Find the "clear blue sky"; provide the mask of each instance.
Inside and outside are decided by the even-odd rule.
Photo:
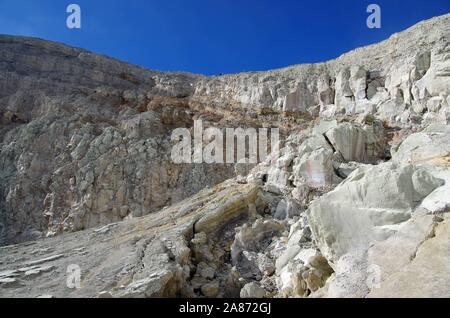
[[[450,0],[242,0],[40,0],[0,0],[0,33],[32,36],[61,42],[107,55],[152,69],[167,71],[187,71],[197,73],[212,74],[271,69],[295,64],[324,61],[333,58],[356,47],[377,42],[424,19],[450,12]],[[82,30],[69,30],[66,26],[66,6],[71,3],[80,4],[82,11]],[[382,28],[378,30],[366,28],[366,8],[369,3],[378,3],[382,9]]]

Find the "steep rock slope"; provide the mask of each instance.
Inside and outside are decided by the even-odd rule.
[[[76,49],[40,40],[0,36],[0,110],[2,115],[0,165],[0,239],[7,244],[60,233],[64,235],[0,248],[0,292],[2,296],[42,296],[42,291],[57,297],[155,297],[159,296],[336,297],[396,296],[395,286],[403,286],[401,296],[449,296],[450,274],[444,263],[448,259],[449,165],[448,142],[450,135],[447,125],[450,108],[450,14],[423,22],[376,45],[358,49],[326,63],[295,66],[279,70],[212,77],[152,72]],[[280,156],[273,155],[250,171],[251,166],[198,164],[178,165],[170,160],[170,132],[177,127],[192,128],[192,120],[202,118],[208,127],[280,127],[286,137]],[[81,268],[81,289],[67,287],[67,271],[73,264]]]
[[[195,113],[189,109],[185,98],[193,89],[194,75],[156,73],[67,46],[33,39],[2,36],[0,40],[0,111],[1,115],[0,186],[0,243],[9,243],[58,234],[65,231],[80,230],[154,212],[198,192],[205,187],[214,185],[235,175],[233,166],[187,165],[173,165],[170,159],[171,147],[170,134],[175,127],[190,127]]]

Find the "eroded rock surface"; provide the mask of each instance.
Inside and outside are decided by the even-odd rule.
[[[0,36],[0,246],[0,297],[259,297],[450,297],[449,239],[450,185],[450,131],[447,127],[450,107],[450,15],[446,15],[423,22],[376,45],[357,49],[327,63],[294,66],[278,70],[208,77],[189,74],[153,72],[64,45],[28,38]],[[176,128],[192,128],[195,119],[201,119],[206,127],[278,127],[282,132],[281,154],[272,153],[261,164],[175,164],[171,159],[171,132]]]

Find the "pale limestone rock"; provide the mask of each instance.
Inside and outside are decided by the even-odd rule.
[[[11,296],[23,293],[26,288],[26,294],[34,297],[42,294],[42,286],[47,286],[51,276],[52,287],[46,287],[47,291],[56,297],[95,297],[102,292],[109,292],[112,297],[172,297],[179,295],[186,297],[194,297],[193,287],[194,282],[190,283],[191,268],[198,267],[199,271],[208,278],[198,286],[199,291],[204,285],[214,284],[203,290],[208,294],[217,284],[209,279],[214,275],[210,269],[220,263],[215,232],[227,227],[232,220],[223,220],[211,234],[193,232],[196,221],[209,214],[213,215],[221,208],[219,203],[226,197],[232,198],[237,193],[245,193],[248,189],[248,185],[240,185],[230,181],[213,189],[207,189],[177,205],[139,219],[133,219],[118,223],[114,227],[100,235],[95,229],[36,242],[37,245],[22,245],[24,257],[21,268],[30,267],[55,267],[51,272],[43,271],[38,275],[33,275],[26,278],[27,286],[20,283],[26,273],[11,269],[17,266],[16,257],[10,258],[17,246],[3,247],[0,256],[0,271],[2,279],[15,280],[14,283],[0,284],[1,295]],[[66,288],[66,267],[77,263],[81,268],[83,289],[71,289]],[[242,286],[227,285],[227,275],[219,277],[219,284],[224,284],[233,297],[237,297]],[[205,264],[197,266],[199,255],[203,256]],[[221,274],[232,273],[231,269],[221,268]],[[40,250],[39,259],[30,252]],[[241,217],[246,217],[246,211],[242,211]],[[241,200],[237,195],[236,200]]]
[[[435,218],[417,205],[426,197],[441,187],[443,181],[433,176],[438,174],[428,168],[414,168],[410,166],[399,167],[394,164],[386,164],[372,168],[366,167],[356,170],[344,183],[328,194],[313,203],[310,210],[309,219],[315,237],[320,238],[318,244],[321,250],[332,263],[335,274],[327,284],[325,295],[329,297],[363,297],[377,286],[390,272],[394,272],[408,262],[415,253],[418,246],[432,234],[435,224]],[[338,206],[330,206],[324,209],[322,215],[315,214],[319,203],[323,209],[326,202],[333,201],[333,195],[342,196]],[[370,183],[373,189],[351,188],[352,178],[359,184]],[[345,236],[351,246],[338,250]],[[327,216],[333,220],[327,231],[323,231]],[[359,208],[358,200],[352,201],[361,196],[365,199],[364,208]],[[366,213],[373,213],[365,223],[361,219]],[[339,209],[349,215],[343,219],[339,217]],[[347,228],[352,233],[347,236],[339,229]],[[404,203],[388,198],[393,194]],[[346,205],[346,198],[352,198],[351,206]],[[362,170],[366,170],[367,175],[357,174]],[[360,212],[350,215],[355,208]],[[383,184],[377,185],[377,178]],[[414,214],[407,216],[415,208]],[[322,224],[317,228],[317,222]],[[316,232],[320,228],[321,233]],[[326,241],[321,243],[322,238]],[[401,218],[396,218],[396,214]]]
[[[255,202],[258,192],[260,189],[256,184],[245,184],[238,191],[230,193],[228,197],[222,199],[219,205],[215,207],[210,213],[208,213],[196,222],[194,226],[196,232],[204,232],[208,234],[217,230],[221,224],[224,224],[243,213],[248,214],[251,207]]]
[[[303,210],[296,200],[292,200],[292,199],[287,198],[282,200],[277,204],[276,211],[275,210],[274,218],[280,220],[290,219],[296,216],[300,215]]]
[[[45,294],[43,295],[41,295],[35,298],[44,299],[51,299],[55,297],[53,295]]]
[[[362,100],[366,99],[367,79],[367,73],[362,66],[354,66],[351,68],[350,87],[356,100]]]
[[[312,130],[312,134],[317,135],[321,135],[325,134],[328,131],[333,128],[335,128],[338,126],[338,122],[335,120],[320,120],[320,122],[316,125],[314,126]]]
[[[450,230],[450,220],[447,215],[445,220],[441,224],[437,225],[432,236],[425,237],[425,239],[416,249],[409,260],[405,259],[402,267],[400,264],[393,264],[395,270],[382,281],[380,285],[369,293],[368,297],[427,297],[448,298],[450,295],[450,275],[448,266],[450,259],[450,242],[448,238],[448,234]]]
[[[424,199],[420,205],[420,207],[433,214],[444,213],[450,211],[450,172],[448,168],[444,165],[431,168],[428,165],[427,167],[433,175],[435,177],[444,180],[444,184],[433,191]]]
[[[377,110],[376,104],[373,103],[373,102],[366,99],[360,99],[362,100],[357,100],[355,103],[355,115],[360,114],[375,114]]]
[[[326,136],[336,151],[339,151],[344,159],[344,160],[349,161],[354,161],[365,162],[367,157],[365,152],[366,136],[364,132],[361,127],[355,126],[350,124],[344,123],[326,132]]]
[[[344,68],[346,69],[341,70],[337,76],[335,85],[336,89],[335,103],[339,111],[343,111],[349,114],[352,110],[354,99],[353,93],[350,86],[350,78],[351,74],[349,68]]]
[[[126,287],[126,289],[117,293],[115,296],[123,298],[149,298],[166,297],[170,296],[170,293],[166,293],[166,289],[170,283],[172,285],[172,281],[177,279],[172,271],[165,270],[152,274],[151,277],[142,279],[134,282]]]
[[[306,263],[299,259],[295,259],[287,264],[280,272],[277,281],[281,296],[286,297],[306,297],[311,293],[317,291],[324,286],[327,280],[333,272],[332,268],[328,264],[326,259],[321,256],[312,256]]]
[[[219,292],[219,283],[217,282],[212,282],[206,284],[201,287],[201,292],[202,292],[204,296],[212,298],[217,296]]]
[[[334,118],[336,115],[338,109],[336,105],[332,104],[328,105],[325,105],[321,106],[320,110],[320,114],[319,112],[321,118],[330,119]]]
[[[243,298],[264,298],[266,295],[266,291],[257,283],[253,282],[245,285],[242,289],[240,293],[240,297]]]
[[[448,58],[448,55],[450,51],[450,46],[448,44],[444,47],[439,47],[432,51],[431,56],[431,63],[428,65],[428,57],[426,57],[426,61],[421,61],[424,65],[423,70],[427,65],[429,68],[424,76],[415,83],[415,87],[417,87],[418,95],[414,96],[416,100],[426,98],[428,94],[432,96],[439,96],[439,94],[444,93],[449,94],[450,86],[450,62]]]
[[[311,188],[320,188],[328,186],[332,184],[334,175],[332,162],[333,152],[330,148],[318,148],[309,153],[303,154],[296,163],[293,169],[293,173],[295,177],[294,182],[297,185],[305,183]]]
[[[365,250],[375,242],[384,240],[394,233],[390,226],[408,221],[414,208],[433,190],[441,183],[428,173],[412,166],[398,166],[394,164],[388,163],[377,166],[368,166],[359,168],[334,190],[314,201],[307,212],[312,231],[323,254],[328,260],[336,261],[343,255],[353,250]]]
[[[148,297],[239,296],[240,292],[251,295],[299,297],[315,294],[338,297],[393,296],[448,296],[448,255],[448,232],[445,214],[449,210],[448,141],[450,112],[448,58],[449,14],[419,24],[379,44],[357,49],[332,61],[311,65],[299,65],[278,70],[209,77],[186,74],[153,72],[63,45],[29,38],[0,36],[0,245],[46,237],[50,238],[23,245],[3,247],[0,251],[0,294],[7,296],[40,296],[44,288],[54,297]],[[174,165],[170,159],[170,133],[174,127],[191,127],[193,118],[209,119],[209,124],[275,126],[304,129],[302,116],[288,116],[292,113],[303,113],[314,121],[318,115],[336,120],[290,135],[282,158],[270,158],[245,178],[246,168],[234,165]],[[78,263],[83,273],[83,289],[70,291],[66,285],[66,267]],[[354,167],[345,165],[348,160],[375,163],[389,158],[384,146],[393,138],[393,162],[376,166],[362,165],[352,173]],[[240,274],[262,281],[246,288]],[[380,287],[376,289],[377,263],[384,270]],[[299,213],[315,198],[307,220]],[[234,269],[229,258],[239,254],[246,262],[238,261]],[[328,194],[323,194],[341,181],[340,177],[348,179]],[[237,172],[241,177],[215,187],[221,181],[234,177]],[[396,139],[417,131],[403,142]],[[242,226],[236,235],[235,228],[247,223],[253,228]],[[268,219],[256,221],[263,213]]]
[[[450,145],[448,142],[450,134],[450,130],[447,126],[441,125],[430,125],[421,132],[410,135],[406,140],[402,142],[398,148],[393,152],[393,160],[397,162],[407,162],[416,164],[420,164],[429,162],[438,161],[442,158],[446,158],[450,152]]]
[[[368,284],[368,267],[366,257],[359,251],[355,251],[341,256],[333,265],[334,273],[330,278],[326,285],[324,285],[325,291],[323,291],[321,297],[336,298],[363,298],[370,290]]]
[[[270,220],[263,221],[259,219],[251,226],[244,224],[236,235],[235,239],[231,247],[231,257],[233,265],[235,266],[244,278],[257,277],[262,278],[262,274],[271,275],[275,270],[274,262],[263,254],[259,253],[259,251],[264,251],[271,243],[274,236],[278,235],[284,229],[284,225],[280,221]]]
[[[301,247],[297,244],[293,244],[289,246],[288,246],[282,254],[277,258],[276,263],[276,273],[280,273],[284,267],[302,251]]]
[[[286,96],[286,98],[283,107],[283,112],[306,112],[308,108],[317,104],[318,104],[313,95],[309,90],[305,81],[298,84],[296,91]]]
[[[279,194],[288,191],[290,187],[290,179],[292,175],[292,172],[287,168],[285,168],[271,167],[268,172],[267,175],[268,173],[266,188],[270,189],[270,192],[278,193]]]
[[[371,247],[368,251],[368,263],[378,265],[380,268],[379,272],[380,276],[376,278],[378,284],[387,279],[391,275],[409,264],[414,257],[418,249],[423,242],[434,235],[435,224],[433,216],[422,212],[418,212],[410,220],[400,227],[397,233],[386,240],[378,243]]]
[[[377,107],[377,111],[378,117],[387,121],[394,123],[398,123],[403,112],[405,112],[407,106],[403,103],[399,103],[391,99],[389,99],[386,101],[381,102],[379,106]]]
[[[339,163],[337,166],[337,170],[340,176],[344,177],[342,178],[347,178],[352,173],[360,167],[365,165],[357,162],[349,162],[347,163]]]
[[[355,124],[343,123],[334,128],[328,130],[325,134],[328,139],[335,150],[340,153],[345,161],[354,161],[364,163],[372,161],[376,158],[379,157],[381,152],[384,151],[384,144],[381,136],[385,133],[381,130],[374,134],[374,132]]]
[[[106,291],[102,291],[104,292],[100,292],[97,296],[97,298],[108,299],[109,299],[113,298],[110,292]]]
[[[379,44],[358,49],[329,62],[312,65],[299,65],[278,70],[211,77],[177,73],[171,74],[149,71],[82,50],[36,39],[4,36],[0,39],[2,64],[5,71],[0,79],[3,94],[0,110],[4,131],[1,148],[2,168],[2,207],[3,241],[10,242],[80,230],[151,213],[235,175],[233,167],[210,168],[206,165],[184,167],[168,164],[170,149],[167,126],[174,125],[188,126],[194,113],[204,109],[214,109],[221,117],[229,111],[239,114],[241,109],[252,116],[260,110],[270,109],[275,116],[282,112],[284,103],[288,110],[313,112],[320,105],[322,116],[334,116],[344,112],[350,114],[376,111],[389,122],[409,126],[417,118],[407,106],[414,105],[414,109],[430,109],[428,119],[446,123],[450,117],[448,98],[448,14],[419,24]],[[280,175],[284,185],[287,179]]]
[[[307,139],[298,147],[298,157],[294,160],[293,173],[294,178],[293,182],[296,187],[306,184],[311,187],[323,187],[329,185],[332,181],[333,177],[332,164],[332,160],[333,152],[331,147],[322,135],[313,135]]]
[[[323,78],[319,79],[318,84],[318,91],[319,105],[320,103],[321,110],[327,106],[327,105],[331,105],[334,104],[335,93],[333,88],[332,85],[331,80],[328,76],[327,78]]]

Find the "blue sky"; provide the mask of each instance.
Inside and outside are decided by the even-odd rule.
[[[231,73],[243,71],[264,70],[302,63],[319,62],[334,58],[356,47],[377,42],[422,20],[450,12],[450,0],[258,0],[44,0],[0,0],[0,33],[32,36],[56,41],[83,48],[149,68],[166,71],[186,71],[205,74]],[[66,27],[66,7],[72,3],[80,4],[82,12],[82,30],[71,30]],[[366,7],[372,3],[380,4],[382,11],[382,29],[368,29],[366,25]]]

